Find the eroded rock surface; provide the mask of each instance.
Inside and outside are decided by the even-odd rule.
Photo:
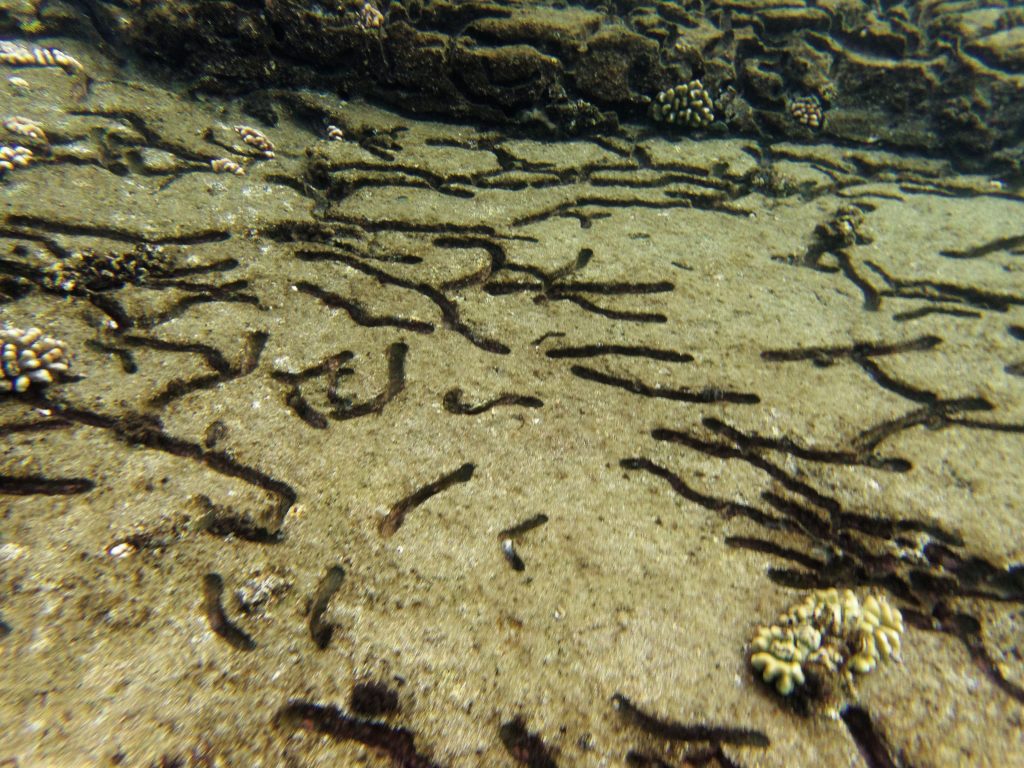
[[[254,122],[239,103],[193,98],[126,73],[76,39],[45,40],[83,63],[92,85],[56,67],[17,68],[24,85],[1,84],[12,111],[40,125],[48,143],[1,182],[0,321],[60,337],[74,356],[73,378],[0,398],[2,537],[0,544],[0,760],[21,764],[374,765],[651,764],[850,765],[879,748],[913,765],[1008,764],[1024,751],[1020,641],[1024,411],[1024,199],[1019,188],[995,175],[957,175],[950,161],[863,146],[616,132],[557,143],[421,119],[307,89],[266,88],[261,103],[277,125],[254,124],[275,147],[272,160],[234,129]],[[747,643],[758,623],[811,588],[880,590],[903,615],[902,664],[879,667],[838,722],[784,703],[749,669]],[[438,30],[456,16],[498,50],[522,45],[507,6],[430,4],[402,23],[389,7],[386,37]],[[759,21],[771,39],[848,12],[842,4],[779,8]],[[437,77],[444,99],[495,90],[480,102],[500,112],[488,52],[476,49],[459,88]],[[544,72],[569,83],[558,35],[544,50],[522,49],[523,84]],[[549,12],[589,41],[614,32],[596,11]],[[634,81],[606,92],[600,110],[619,109],[647,89],[646,70],[626,67]],[[250,28],[238,21],[207,54],[212,68]],[[665,3],[630,15],[631,25],[665,26]],[[747,8],[733,2],[731,46],[741,44]],[[449,62],[446,31],[436,45],[406,49]],[[215,173],[212,161],[228,158],[246,174]],[[589,44],[577,57],[625,49]],[[248,7],[259,46],[262,11]]]
[[[620,122],[650,122],[651,99],[664,90],[699,78],[715,101],[717,121],[706,129],[715,133],[806,140],[823,137],[940,152],[977,167],[1020,173],[1024,132],[1024,101],[1019,96],[1024,76],[1024,17],[1012,2],[909,2],[718,0],[702,3],[652,2],[592,2],[570,5],[542,0],[359,2],[340,0],[316,4],[286,0],[264,3],[174,1],[126,4],[94,0],[78,18],[78,32],[189,78],[197,91],[248,95],[249,112],[273,123],[273,112],[266,109],[264,89],[296,86],[332,90],[346,97],[364,95],[415,112],[515,126],[538,133],[572,135],[613,130]],[[28,22],[33,9],[16,4],[0,20],[0,29],[18,32],[28,26],[37,34],[69,32],[73,6],[47,6]],[[812,127],[793,117],[790,106],[812,97],[824,106],[822,125]]]

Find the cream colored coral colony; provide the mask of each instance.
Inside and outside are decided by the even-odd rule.
[[[3,374],[0,378],[0,392],[25,392],[33,385],[44,386],[53,382],[55,375],[67,373],[70,366],[70,357],[67,346],[63,341],[46,336],[37,328],[24,329],[0,327],[0,365]]]
[[[881,661],[900,660],[901,638],[904,628],[902,615],[884,596],[868,595],[862,603],[852,591],[832,589],[814,591],[780,616],[776,624],[758,628],[751,642],[750,664],[780,695],[789,696],[804,686],[811,674],[824,678],[834,677],[850,692],[854,691],[854,676],[869,674]],[[825,678],[826,688],[832,688],[831,681]]]

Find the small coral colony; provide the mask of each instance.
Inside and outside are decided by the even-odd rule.
[[[900,659],[901,637],[904,630],[902,615],[884,596],[870,595],[861,602],[851,590],[830,588],[813,592],[779,616],[776,624],[759,627],[751,641],[750,665],[782,696],[801,696],[824,705],[829,714],[835,712],[843,697],[856,695],[855,678],[872,672],[880,662]]]

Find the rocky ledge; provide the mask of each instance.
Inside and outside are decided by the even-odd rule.
[[[176,0],[171,2],[90,0],[69,6],[23,0],[0,7],[0,31],[25,36],[88,35],[125,55],[136,56],[189,79],[197,91],[246,95],[247,110],[273,125],[276,114],[268,90],[284,87],[326,88],[343,96],[365,96],[403,110],[511,126],[555,136],[616,131],[623,122],[655,125],[657,94],[699,80],[713,103],[714,120],[708,124],[658,124],[659,131],[722,133],[805,140],[822,138],[895,147],[955,157],[969,166],[1002,166],[1007,176],[1020,172],[1024,149],[1024,12],[1009,3],[978,0],[866,3],[856,0],[708,0],[704,2],[613,1],[503,0],[327,0],[322,3],[275,0],[263,2]]]

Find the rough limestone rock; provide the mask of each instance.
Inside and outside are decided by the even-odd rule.
[[[723,110],[715,130],[724,133],[806,139],[818,130],[792,118],[786,105],[812,97],[822,104],[825,137],[952,154],[966,163],[1020,167],[1024,134],[1024,14],[1009,3],[943,2],[870,4],[854,0],[799,2],[768,0],[710,0],[704,4],[655,2],[586,3],[569,7],[551,0],[479,2],[396,0],[364,4],[342,2],[315,4],[286,0],[264,3],[178,1],[124,4],[95,0],[76,26],[68,6],[46,4],[30,22],[34,30],[71,34],[96,39],[188,78],[194,89],[223,94],[253,94],[267,88],[304,86],[335,91],[344,97],[366,95],[406,110],[522,127],[554,135],[614,130],[622,121],[650,121],[650,101],[667,88],[699,78]],[[0,31],[24,29],[26,9],[0,14]]]

